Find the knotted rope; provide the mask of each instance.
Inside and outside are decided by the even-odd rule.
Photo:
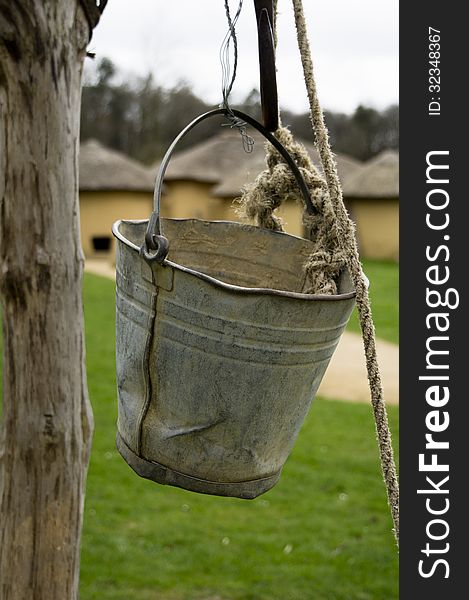
[[[335,228],[335,217],[326,182],[312,162],[304,146],[294,140],[290,130],[281,126],[274,134],[288,151],[298,165],[308,187],[313,205],[317,211],[317,215],[310,215],[303,210],[303,222],[314,245],[313,250],[304,268],[306,273],[308,282],[307,293],[322,294],[337,294],[337,281],[340,273],[346,265],[347,257],[338,244]],[[259,226],[283,232],[282,220],[273,213],[283,202],[289,199],[304,203],[294,176],[282,157],[271,144],[266,144],[266,160],[267,168],[259,174],[254,183],[245,186],[239,203],[241,207],[240,212],[250,219],[255,220]]]
[[[289,130],[281,126],[275,134],[293,156],[302,171],[311,192],[313,204],[318,212],[317,216],[307,215],[304,220],[314,244],[313,252],[305,267],[310,285],[309,292],[337,294],[336,280],[342,268],[347,264],[356,292],[356,299],[363,340],[367,371],[381,463],[397,543],[399,543],[399,488],[376,350],[375,333],[367,287],[361,267],[356,241],[354,224],[350,219],[343,202],[342,191],[321,108],[318,100],[312,60],[303,8],[301,0],[292,0],[299,48],[310,107],[310,117],[324,174],[324,179],[312,163],[304,147],[294,141]],[[240,204],[247,217],[255,219],[260,226],[276,230],[283,230],[281,221],[273,212],[288,198],[301,198],[295,180],[278,153],[268,144],[266,161],[267,169],[260,174],[254,183],[243,190]]]

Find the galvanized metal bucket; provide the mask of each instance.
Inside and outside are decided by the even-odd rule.
[[[354,305],[354,290],[347,272],[341,274],[338,295],[316,296],[304,293],[306,284],[303,265],[313,247],[311,242],[293,236],[235,222],[215,222],[187,219],[159,219],[159,196],[165,169],[174,145],[160,167],[155,213],[149,221],[118,221],[112,229],[117,241],[117,375],[119,406],[117,445],[122,456],[139,475],[155,481],[205,493],[253,499],[276,483]]]

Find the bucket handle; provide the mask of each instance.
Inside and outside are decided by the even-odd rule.
[[[290,168],[296,180],[302,194],[308,214],[315,215],[317,211],[312,203],[307,185],[298,167],[289,153],[276,137],[257,121],[243,112],[234,109],[218,108],[205,113],[196,118],[181,131],[169,147],[160,165],[155,184],[154,199],[154,209],[149,220],[145,236],[145,240],[140,251],[144,258],[148,261],[162,263],[165,259],[169,250],[169,241],[162,234],[160,219],[160,203],[164,176],[170,160],[177,144],[183,138],[198,124],[211,116],[222,115],[232,118],[234,116],[246,122],[259,132],[276,148]]]

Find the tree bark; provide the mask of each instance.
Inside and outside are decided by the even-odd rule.
[[[40,0],[0,0],[0,291],[2,298],[4,342],[4,375],[3,420],[0,444],[0,600],[66,600],[78,596],[79,554],[85,483],[92,433],[92,414],[87,396],[81,287],[83,263],[79,234],[78,179],[79,120],[82,67],[90,32],[90,24],[77,0],[44,1]]]

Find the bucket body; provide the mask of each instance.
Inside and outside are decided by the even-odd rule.
[[[269,489],[276,483],[354,305],[354,290],[347,272],[343,273],[339,282],[339,295],[317,296],[305,294],[304,262],[313,249],[311,241],[238,223],[164,219],[162,224],[170,243],[169,257],[161,264],[147,262],[139,252],[148,221],[118,221],[112,229],[117,239],[117,378],[119,402],[118,447],[125,460],[140,475],[158,482],[208,494],[253,498]]]

